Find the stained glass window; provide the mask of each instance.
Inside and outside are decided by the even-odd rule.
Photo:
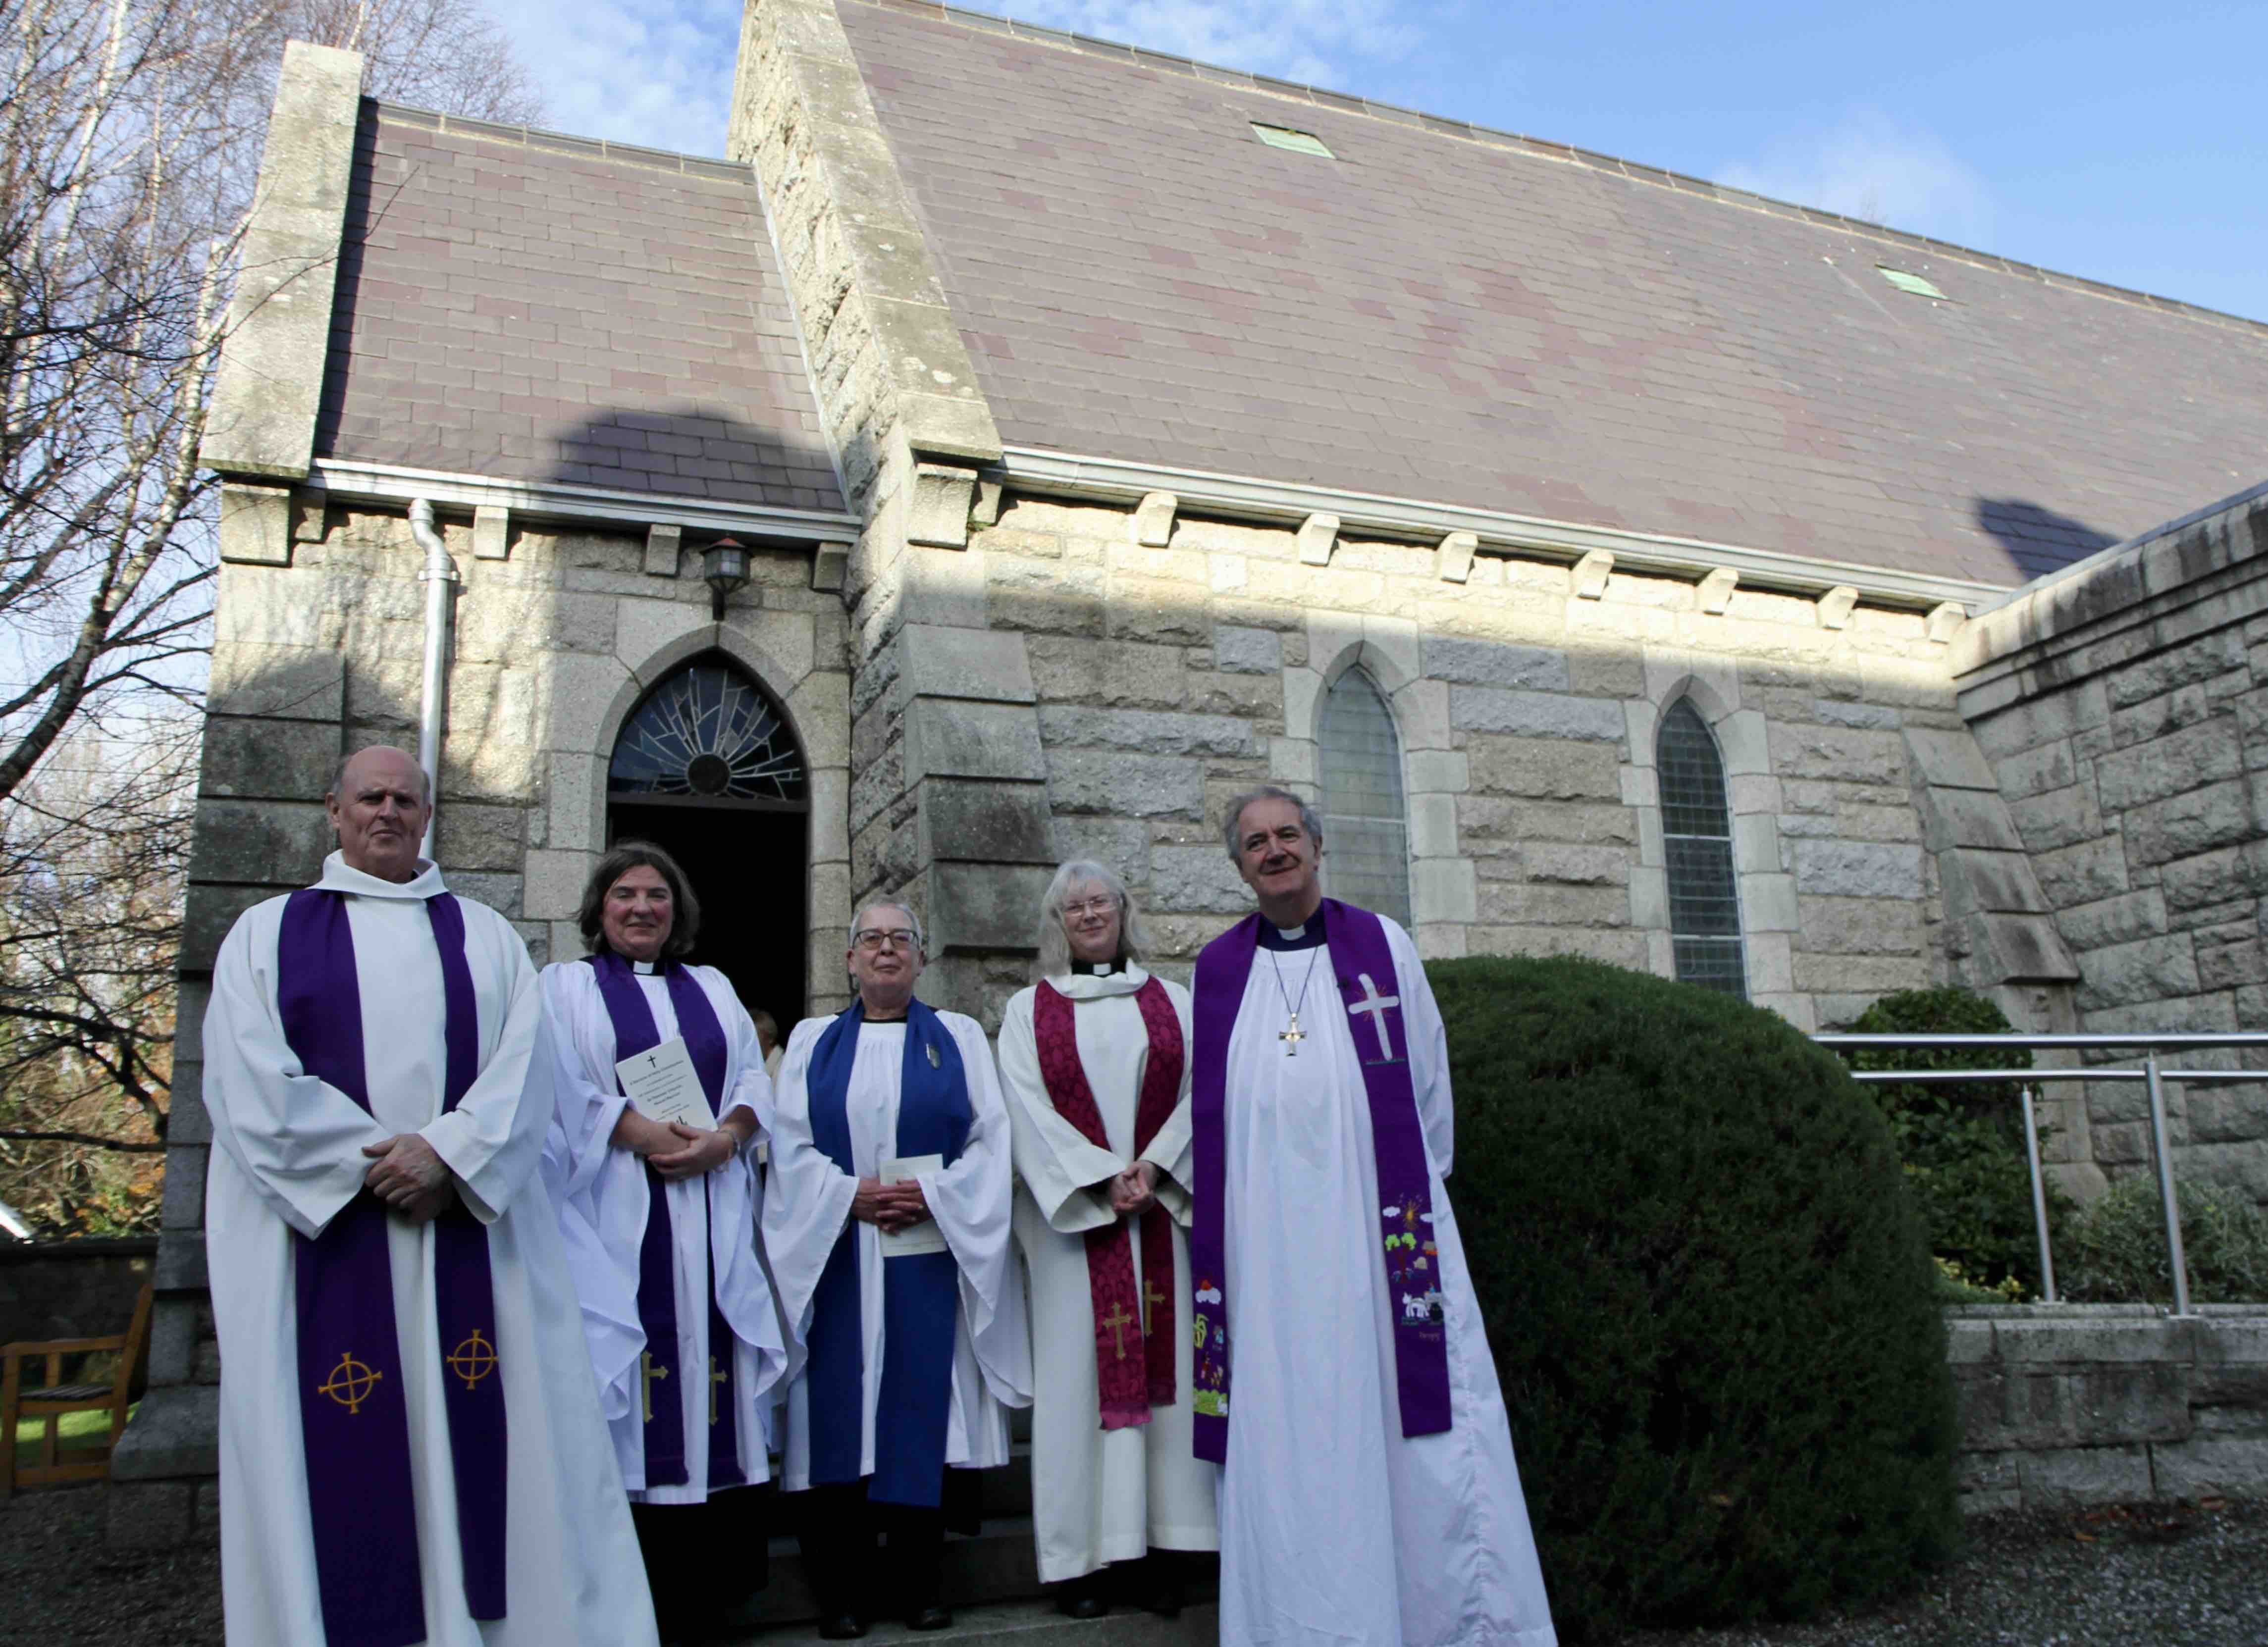
[[[807,803],[806,776],[803,757],[779,711],[756,684],[736,668],[714,658],[694,662],[666,679],[637,707],[617,739],[608,773],[608,790],[613,794],[732,799],[800,805]]]
[[[1331,895],[1391,916],[1406,927],[1411,923],[1408,835],[1399,746],[1390,712],[1374,685],[1359,669],[1349,669],[1329,688],[1318,731],[1325,844],[1324,871]]]
[[[1665,842],[1672,934],[1676,978],[1746,998],[1745,967],[1723,766],[1713,738],[1690,700],[1681,698],[1663,716],[1657,739],[1657,765]]]

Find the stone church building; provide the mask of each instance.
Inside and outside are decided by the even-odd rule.
[[[1174,974],[1248,901],[1220,846],[1221,801],[1269,780],[1312,794],[1327,819],[1329,887],[1406,921],[1426,954],[1576,953],[1740,992],[1809,1031],[1845,1022],[1882,992],[1950,982],[1992,993],[2030,1027],[2268,1029],[2268,327],[1553,143],[912,0],[749,0],[725,160],[441,116],[363,99],[355,55],[298,46],[288,55],[204,460],[226,481],[210,716],[191,882],[151,1395],[121,1453],[122,1512],[154,1537],[188,1525],[212,1464],[197,1034],[212,954],[241,908],[313,878],[330,842],[319,798],[342,750],[438,726],[438,857],[453,886],[513,917],[539,961],[581,953],[573,919],[584,876],[611,838],[655,837],[686,860],[708,912],[708,956],[783,1023],[843,1005],[845,925],[865,896],[904,896],[931,929],[930,999],[990,1019],[1030,966],[1038,897],[1059,857],[1092,855],[1126,875]],[[2268,1195],[2268,1105],[2240,1089],[2198,1089],[2176,1112],[2178,1169]],[[2082,1194],[2146,1158],[2136,1090],[2104,1086],[2061,1107],[2058,1171]],[[450,633],[428,698],[429,572]]]

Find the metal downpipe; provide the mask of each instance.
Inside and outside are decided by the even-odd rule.
[[[425,585],[423,669],[417,757],[427,780],[432,805],[420,852],[428,861],[434,858],[439,799],[438,764],[446,710],[448,666],[452,652],[453,600],[459,573],[435,525],[432,504],[423,497],[411,500],[408,516],[413,538],[424,551],[424,562],[417,577]]]

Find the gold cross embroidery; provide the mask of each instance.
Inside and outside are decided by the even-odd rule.
[[[1168,1296],[1156,1286],[1152,1280],[1145,1284],[1143,1301],[1144,1306],[1143,1332],[1146,1337],[1152,1331],[1152,1309],[1154,1305],[1163,1304],[1168,1300]]]
[[[1100,1325],[1114,1331],[1117,1360],[1124,1359],[1123,1329],[1126,1325],[1134,1324],[1136,1318],[1130,1314],[1121,1305],[1115,1307],[1113,1314],[1101,1319]]]
[[[652,1423],[653,1415],[652,1395],[652,1386],[654,1380],[669,1377],[668,1368],[656,1365],[651,1352],[642,1352],[640,1358],[641,1399],[643,1422]]]
[[[718,1358],[712,1354],[709,1358],[709,1423],[713,1426],[718,1421],[718,1386],[729,1380],[729,1371],[718,1370]]]

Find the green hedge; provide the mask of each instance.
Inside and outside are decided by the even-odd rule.
[[[1458,1107],[1453,1199],[1502,1379],[1554,1608],[1570,1641],[1623,1625],[1792,1616],[1884,1593],[1948,1550],[1957,1536],[1952,1392],[1928,1253],[1880,1114],[1833,1058],[1775,1016],[1720,995],[1584,960],[1475,959],[1428,967],[1445,1017]]]
[[[2165,1239],[2162,1204],[2154,1173],[2140,1173],[2121,1180],[2073,1218],[2054,1237],[2060,1295],[2073,1302],[2172,1302],[2170,1264]],[[2186,1273],[2192,1303],[2250,1303],[2268,1300],[2268,1217],[2239,1190],[2216,1189],[2191,1180],[2176,1183]]]

